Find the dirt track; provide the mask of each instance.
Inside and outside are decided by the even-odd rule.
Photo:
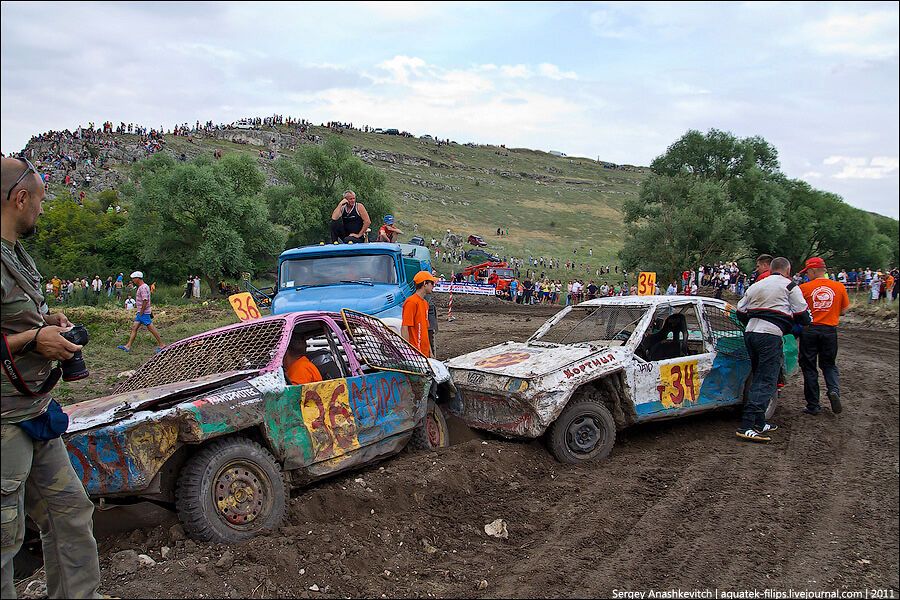
[[[740,443],[733,437],[737,414],[727,411],[636,428],[622,433],[609,460],[586,468],[556,464],[539,443],[519,443],[476,437],[435,454],[404,453],[388,461],[295,493],[285,525],[275,534],[233,547],[234,567],[214,567],[225,548],[174,540],[167,524],[101,539],[102,592],[122,597],[262,597],[429,596],[462,597],[609,596],[613,591],[682,588],[854,590],[898,588],[898,338],[896,330],[846,329],[840,333],[840,357],[845,412],[837,417],[827,410],[817,417],[802,415],[802,380],[798,374],[785,388],[776,420],[781,428],[767,447]],[[529,309],[456,298],[454,323],[441,324],[439,356],[443,358],[501,341],[526,338],[554,309]],[[109,567],[112,553],[126,549],[148,554],[160,563],[135,574],[115,577]],[[487,537],[482,527],[498,517],[508,522],[508,541]],[[173,555],[163,562],[160,547],[173,546]]]

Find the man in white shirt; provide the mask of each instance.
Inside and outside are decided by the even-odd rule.
[[[771,441],[770,433],[778,427],[765,421],[765,413],[769,403],[777,392],[777,385],[783,359],[782,336],[791,332],[795,325],[808,325],[812,322],[808,306],[799,287],[790,278],[790,261],[780,256],[772,261],[769,276],[753,284],[739,302],[737,307],[739,320],[746,323],[744,338],[751,359],[752,381],[744,407],[741,427],[736,433],[737,437],[748,441],[759,442]]]

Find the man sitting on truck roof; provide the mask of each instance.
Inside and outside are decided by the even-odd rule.
[[[384,224],[380,227],[377,241],[382,242],[397,243],[399,235],[403,233],[402,231],[394,225],[394,219],[393,215],[385,215],[384,220]]]
[[[321,374],[317,367],[311,362],[307,356],[307,346],[306,337],[295,333],[289,343],[284,355],[283,362],[287,377],[291,385],[299,385],[322,381],[323,379]]]
[[[351,190],[346,190],[342,199],[332,213],[330,226],[332,243],[340,241],[345,243],[349,242],[358,243],[366,241],[366,232],[372,222],[362,203],[357,202],[355,193]]]

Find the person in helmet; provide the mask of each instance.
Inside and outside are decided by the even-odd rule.
[[[384,220],[384,224],[380,227],[377,241],[381,242],[398,243],[399,235],[403,233],[400,229],[395,226],[394,221],[394,217],[391,215],[385,215]]]

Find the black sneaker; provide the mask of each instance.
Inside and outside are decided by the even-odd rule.
[[[757,429],[758,433],[767,434],[775,431],[779,428],[776,424],[766,423],[761,429]]]
[[[833,414],[840,414],[842,411],[842,406],[838,392],[827,391],[827,395],[830,401],[831,406]]]
[[[804,408],[802,412],[806,414],[813,415],[819,415],[821,412],[821,407],[814,407],[806,406],[808,407]]]

